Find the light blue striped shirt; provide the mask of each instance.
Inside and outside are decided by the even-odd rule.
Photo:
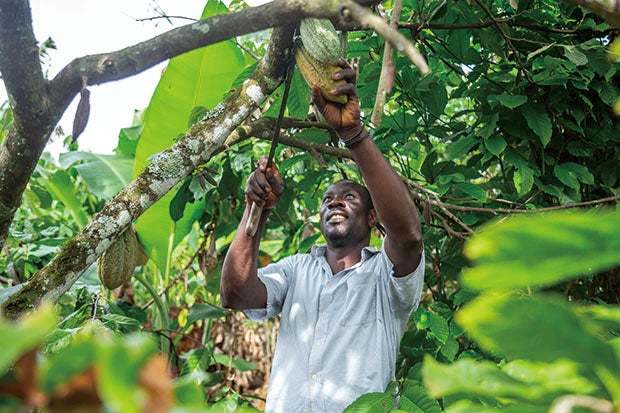
[[[246,315],[253,320],[262,320],[281,314],[281,322],[273,361],[265,412],[271,413],[293,413],[302,412],[340,413],[353,401],[362,394],[375,391],[384,391],[389,382],[394,378],[395,364],[400,342],[411,312],[418,306],[423,284],[425,260],[423,253],[417,270],[403,277],[393,277],[393,266],[384,249],[363,248],[361,262],[334,275],[325,257],[326,246],[314,246],[309,254],[292,255],[258,270],[258,276],[266,286],[268,298],[266,309],[245,310]]]

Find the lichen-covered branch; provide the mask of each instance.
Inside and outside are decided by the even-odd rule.
[[[292,27],[274,29],[268,52],[254,73],[238,91],[208,113],[187,132],[185,136],[169,149],[157,154],[143,172],[109,202],[80,233],[63,245],[57,256],[45,267],[38,272],[3,304],[2,311],[7,317],[15,318],[25,311],[32,310],[42,300],[56,300],[70,288],[88,266],[92,264],[133,221],[199,165],[205,163],[227,138],[264,100],[281,82],[284,75],[285,62],[289,61],[292,50]]]

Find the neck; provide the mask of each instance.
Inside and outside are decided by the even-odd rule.
[[[368,237],[358,243],[349,245],[339,246],[335,246],[328,243],[326,251],[326,259],[331,268],[333,273],[335,274],[358,263],[361,259],[361,252],[364,247],[368,246],[369,242]]]

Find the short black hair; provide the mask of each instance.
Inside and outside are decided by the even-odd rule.
[[[347,179],[343,179],[334,183],[333,185],[340,184],[347,184],[352,186],[356,188],[360,193],[364,202],[365,207],[367,212],[375,208],[374,207],[371,196],[367,188],[363,185],[351,180]]]

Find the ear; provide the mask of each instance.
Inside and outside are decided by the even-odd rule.
[[[369,228],[372,228],[377,224],[378,220],[376,211],[374,208],[370,210],[367,215],[367,220]]]

